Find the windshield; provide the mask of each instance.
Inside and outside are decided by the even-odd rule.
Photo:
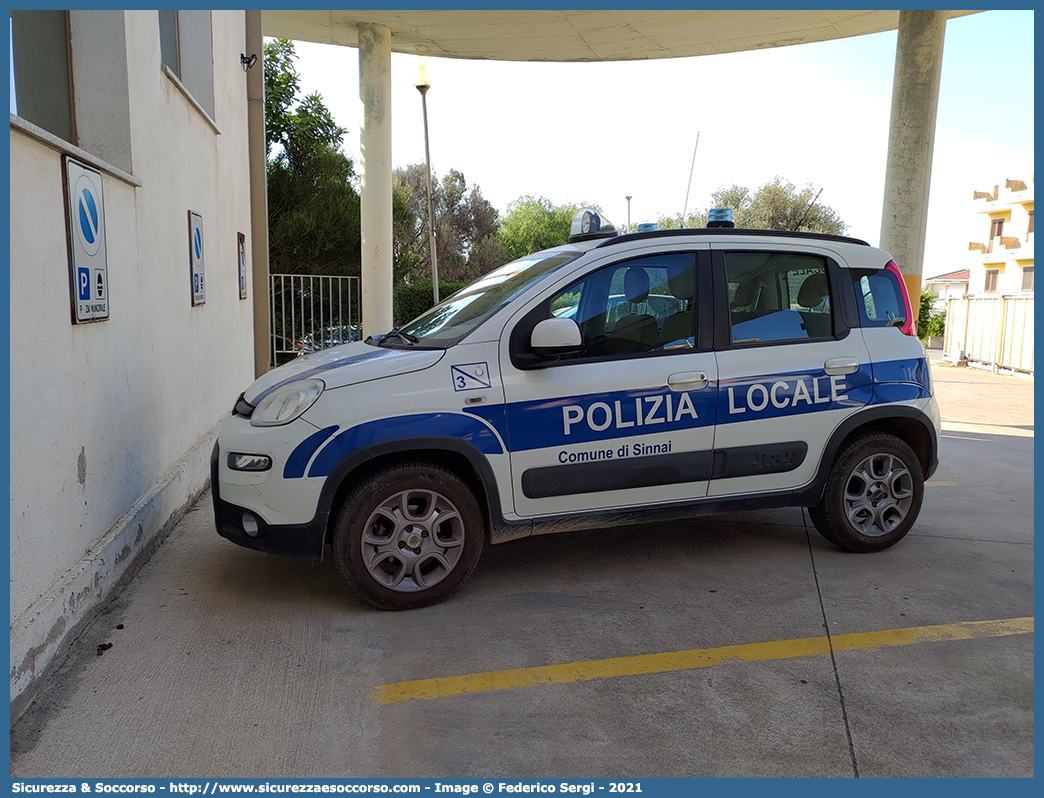
[[[399,329],[403,336],[392,336],[390,343],[408,345],[409,336],[415,337],[420,345],[438,347],[451,346],[478,327],[482,323],[541,279],[565,264],[579,257],[580,252],[545,252],[534,254],[507,264],[485,275]]]

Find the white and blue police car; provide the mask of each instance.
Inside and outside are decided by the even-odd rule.
[[[409,323],[378,336],[309,354],[260,377],[241,395],[221,428],[212,459],[213,498],[219,535],[254,550],[321,559],[328,543],[343,578],[362,599],[385,610],[418,607],[441,601],[459,588],[475,568],[484,545],[549,532],[639,523],[740,510],[804,505],[824,538],[852,552],[888,549],[907,534],[921,510],[924,482],[937,468],[940,417],[905,284],[890,254],[848,237],[715,227],[620,234],[596,212],[586,208],[575,216],[569,243],[501,266]]]

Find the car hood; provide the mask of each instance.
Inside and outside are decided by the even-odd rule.
[[[243,398],[254,406],[271,392],[284,385],[300,380],[313,378],[322,380],[328,390],[428,368],[438,362],[446,351],[440,349],[418,350],[387,348],[356,342],[323,350],[300,357],[261,376],[246,391]]]

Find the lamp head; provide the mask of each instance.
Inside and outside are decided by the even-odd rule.
[[[422,56],[418,58],[418,67],[417,76],[413,83],[423,95],[431,86],[431,82],[428,76],[426,57]]]

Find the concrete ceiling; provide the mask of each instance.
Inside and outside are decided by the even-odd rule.
[[[690,10],[472,11],[306,10],[263,12],[263,31],[265,36],[357,47],[357,24],[370,21],[390,27],[392,52],[470,59],[571,62],[620,61],[708,55],[823,41],[898,29],[899,11],[833,10],[795,11],[775,10],[743,11]],[[978,12],[972,11],[949,11],[950,18]]]

